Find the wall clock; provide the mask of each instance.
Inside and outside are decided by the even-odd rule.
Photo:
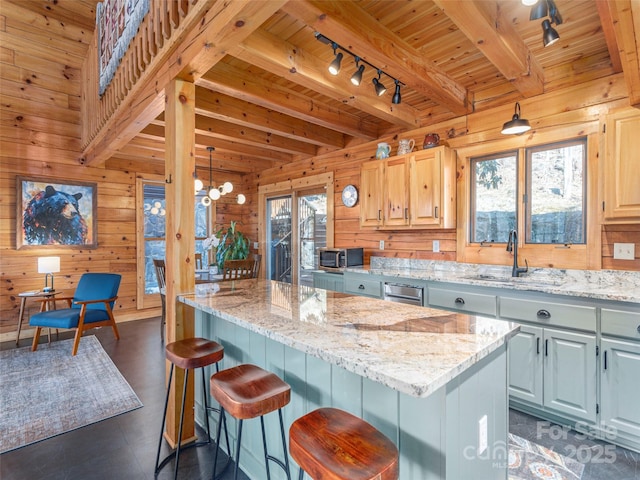
[[[346,207],[350,208],[356,205],[358,198],[358,191],[354,185],[348,185],[343,188],[342,194],[342,199],[343,203]]]

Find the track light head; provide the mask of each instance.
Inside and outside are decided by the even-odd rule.
[[[395,104],[400,104],[401,102],[400,84],[398,80],[395,80],[395,91],[392,98],[392,103]]]
[[[341,65],[341,61],[343,57],[343,53],[342,52],[336,53],[338,46],[336,43],[333,43],[332,46],[334,53],[335,57],[334,59],[330,64],[328,68],[329,72],[333,75],[337,75],[340,71]]]
[[[377,96],[382,96],[386,91],[386,87],[382,84],[380,80],[382,72],[381,70],[378,70],[378,78],[375,78],[371,81],[374,85]]]
[[[539,19],[547,16],[548,10],[547,0],[539,0],[538,3],[533,6],[531,10],[529,19],[530,21]]]
[[[543,35],[543,43],[545,47],[549,46],[558,41],[560,37],[556,30],[552,27],[550,21],[545,19],[542,23]]]
[[[364,69],[365,69],[364,65],[359,65],[358,67],[359,61],[359,57],[355,57],[356,66],[357,68],[356,72],[352,75],[350,80],[353,85],[358,86],[361,84]]]

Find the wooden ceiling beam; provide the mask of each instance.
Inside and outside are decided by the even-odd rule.
[[[415,128],[419,126],[419,112],[414,108],[406,104],[392,105],[389,96],[379,97],[370,89],[360,89],[350,83],[349,78],[332,76],[328,71],[326,62],[311,55],[303,49],[260,29],[228,52],[233,56],[316,92],[393,124],[407,128]],[[312,32],[308,32],[312,39]]]
[[[171,60],[181,67],[177,77],[194,83],[224,57],[230,47],[240,42],[249,35],[277,11],[288,0],[271,0],[267,1],[216,1],[199,26],[200,32],[176,55]],[[190,60],[183,64],[185,58]]]
[[[609,29],[613,30],[626,83],[628,92],[630,105],[640,109],[640,2],[631,0],[607,0],[609,14],[603,16],[600,9],[605,7],[598,5],[602,23],[607,22],[607,26],[602,28],[605,30]]]
[[[447,75],[444,71],[433,65],[422,54],[393,32],[385,28],[373,17],[353,2],[335,1],[290,1],[282,8],[286,13],[293,16],[373,64],[385,70],[412,89],[447,107],[456,114],[464,114],[472,111],[466,88]]]
[[[523,96],[529,97],[541,94],[544,90],[544,71],[532,54],[497,2],[489,1],[445,0],[434,0],[434,2],[461,31]]]
[[[216,137],[209,132],[196,129],[196,146],[203,151],[195,154],[207,156],[206,146],[214,146],[216,151],[225,152],[233,155],[249,157],[253,159],[262,160],[275,164],[291,162],[294,155],[267,149],[262,146],[254,146],[232,139],[225,139],[221,137]],[[164,149],[164,122],[159,121],[155,121],[154,124],[147,126],[130,144]],[[153,144],[142,143],[141,139],[157,143]]]
[[[365,122],[362,118],[339,109],[331,107],[292,90],[265,81],[257,77],[248,75],[246,71],[221,62],[200,79],[198,84],[215,91],[289,115],[294,116],[305,121],[342,132],[348,135],[367,140],[375,140],[378,136],[377,126],[370,122]]]
[[[596,0],[596,5],[601,22],[602,27],[612,67],[614,72],[618,73],[622,71],[622,64],[615,32],[613,26],[608,0]]]
[[[310,143],[319,146],[333,148],[343,148],[345,144],[345,134],[323,127],[255,105],[247,103],[224,94],[214,92],[202,87],[196,87],[196,114],[214,118],[238,125],[258,129],[298,141]]]

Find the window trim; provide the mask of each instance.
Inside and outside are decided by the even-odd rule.
[[[502,244],[483,244],[470,242],[470,184],[472,180],[470,162],[472,157],[476,158],[500,152],[516,149],[520,150],[518,167],[521,172],[525,165],[525,148],[586,137],[587,139],[586,182],[586,244],[569,246],[548,244],[524,244],[523,234],[519,238],[519,255],[522,262],[526,257],[530,266],[542,268],[600,269],[602,264],[601,246],[602,242],[598,212],[599,185],[597,175],[600,152],[600,134],[597,121],[592,123],[578,124],[569,129],[550,129],[544,132],[537,132],[525,137],[511,137],[457,148],[459,179],[457,189],[457,262],[511,266],[512,257],[505,251]],[[517,213],[518,231],[523,231],[524,205],[520,200]],[[524,176],[520,175],[517,188],[519,192],[525,192]]]

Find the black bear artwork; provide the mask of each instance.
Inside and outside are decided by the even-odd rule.
[[[45,190],[35,194],[26,207],[23,216],[24,240],[26,245],[83,245],[87,243],[88,227],[79,210],[78,200],[83,197],[81,193],[70,194],[56,190],[53,186],[47,185]]]

